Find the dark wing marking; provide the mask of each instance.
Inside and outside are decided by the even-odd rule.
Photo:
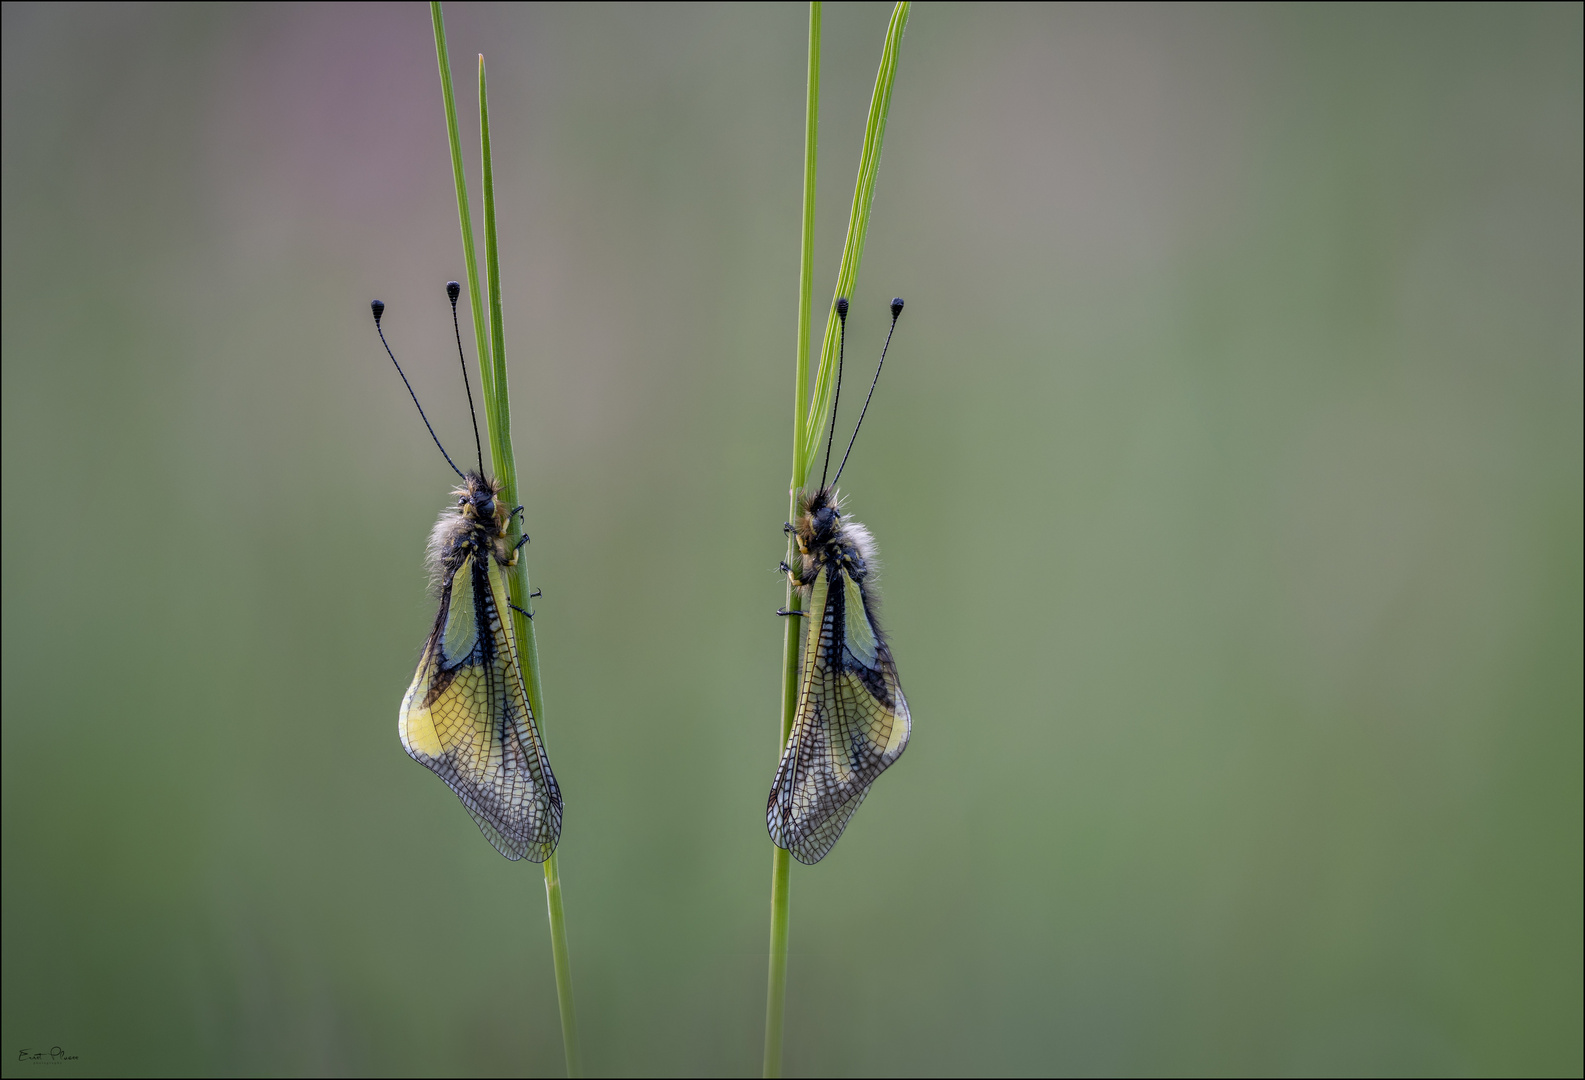
[[[512,633],[500,614],[506,603],[505,581],[494,561],[468,555],[443,587],[441,609],[412,683],[402,703],[399,726],[402,742],[409,755],[439,776],[458,797],[492,845],[506,858],[543,862],[555,849],[561,828],[562,800],[528,702]]]
[[[910,718],[889,649],[869,615],[861,587],[839,569],[821,574],[810,591],[808,610],[813,614],[804,653],[796,715],[768,800],[767,823],[773,842],[807,865],[819,861],[835,844],[876,778],[902,754],[909,738]]]

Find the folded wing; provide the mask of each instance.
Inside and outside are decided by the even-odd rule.
[[[834,845],[876,778],[903,753],[910,733],[910,718],[888,646],[872,620],[860,584],[839,569],[829,576],[823,573],[811,589],[808,607],[811,617],[800,680],[798,705],[792,731],[780,762],[767,805],[767,823],[773,842],[807,865],[819,861]]]
[[[543,862],[555,849],[561,828],[562,800],[526,697],[513,636],[501,612],[508,610],[504,577],[493,561],[468,555],[443,587],[441,608],[412,683],[402,702],[399,727],[402,742],[409,755],[439,776],[458,797],[492,845],[506,858]]]

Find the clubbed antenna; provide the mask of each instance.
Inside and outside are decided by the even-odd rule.
[[[832,481],[833,485],[838,481],[851,451],[874,391],[897,321],[904,306],[903,298],[894,298],[890,306],[892,321],[877,369],[859,419],[836,475]]]
[[[382,301],[376,299],[371,302],[371,307],[378,334],[389,356],[396,367],[432,437],[443,456],[459,477],[466,479],[463,473],[456,466],[445,450],[423,410],[409,382],[384,336],[381,321],[385,307]]]
[[[470,407],[470,416],[472,420],[479,466],[479,473],[482,478],[485,472],[482,457],[482,443],[480,439],[476,413],[472,396],[462,344],[460,338],[460,327],[458,321],[457,306],[461,288],[459,283],[454,280],[448,282],[446,288],[453,312],[454,330],[459,352],[459,357]]]
[[[844,297],[838,297],[835,307],[839,320],[839,362],[836,382],[833,397],[827,449],[823,466],[821,488],[826,488],[825,476],[828,470],[837,415],[837,407],[839,403],[845,343],[845,322],[849,307],[849,301]]]

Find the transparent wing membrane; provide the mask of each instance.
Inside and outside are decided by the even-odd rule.
[[[903,753],[909,737],[910,718],[889,649],[864,607],[861,588],[839,568],[831,582],[824,572],[811,588],[807,610],[812,614],[802,665],[797,712],[768,800],[767,823],[773,842],[807,865],[819,861],[833,847],[876,778]]]
[[[467,556],[443,588],[441,610],[417,671],[402,703],[399,726],[402,742],[409,755],[439,776],[456,794],[492,845],[507,859],[543,862],[555,849],[561,827],[562,801],[525,693],[513,637],[501,613],[507,605],[504,578],[492,560]]]

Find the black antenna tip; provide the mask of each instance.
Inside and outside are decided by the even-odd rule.
[[[371,309],[377,325],[378,325],[382,317],[385,306],[382,301],[376,299],[371,301]]]
[[[899,297],[892,299],[890,307],[891,313],[894,320],[899,317],[904,307],[904,300]]]
[[[837,298],[836,305],[836,310],[839,317],[845,319],[848,312],[849,303],[846,297]]]
[[[455,304],[460,296],[460,284],[454,280],[448,282],[446,288],[447,294],[452,303]]]

